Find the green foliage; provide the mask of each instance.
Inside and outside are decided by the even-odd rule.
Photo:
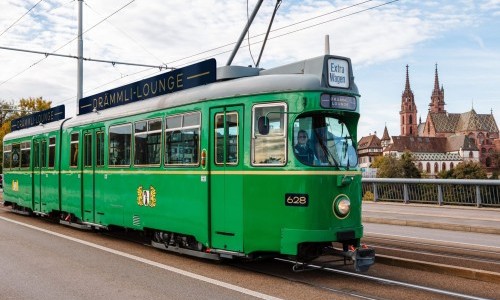
[[[439,172],[436,176],[439,180],[440,179],[454,178],[453,175],[453,169],[450,170],[443,170]]]
[[[492,174],[490,178],[493,179],[500,179],[500,152],[495,151],[490,155],[492,162],[493,167],[494,167]]]
[[[392,156],[386,156],[378,157],[371,166],[378,168],[377,173],[377,177],[382,178],[421,178],[421,173],[415,165],[413,161],[413,155],[409,152],[405,152],[400,159],[398,159]]]
[[[480,163],[471,161],[468,161],[459,163],[456,167],[452,169],[447,171],[443,171],[438,174],[438,178],[449,179],[449,178],[456,179],[487,179],[486,171]]]
[[[383,156],[376,159],[372,166],[377,168],[377,177],[382,178],[402,178],[404,174],[402,168],[400,168],[398,163],[398,159],[394,157],[389,155],[390,156]]]
[[[402,177],[407,178],[421,178],[421,174],[419,170],[415,165],[413,161],[413,157],[411,153],[407,151],[407,152],[403,153],[403,154],[400,161],[399,162],[400,166],[403,170],[404,176]]]

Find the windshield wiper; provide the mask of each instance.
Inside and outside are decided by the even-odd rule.
[[[313,131],[317,140],[318,140],[321,148],[323,152],[326,156],[327,157],[331,158],[334,163],[334,166],[338,169],[340,169],[337,161],[333,155],[325,144],[324,139],[320,136],[322,135],[318,134],[317,129],[313,130]],[[330,159],[327,159],[329,164],[330,166],[331,164]]]

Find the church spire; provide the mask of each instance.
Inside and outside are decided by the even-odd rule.
[[[434,87],[434,91],[439,91],[439,80],[438,75],[437,62],[435,65],[435,78]]]
[[[410,83],[409,78],[409,67],[410,66],[406,65],[406,77],[405,92],[411,93]]]
[[[400,122],[401,136],[418,136],[417,125],[417,110],[416,105],[414,99],[414,95],[410,87],[409,74],[409,67],[410,66],[406,65],[406,78],[405,89],[402,94],[402,98],[400,116]]]
[[[432,92],[431,98],[431,102],[429,105],[430,109],[429,107],[430,112],[434,113],[438,113],[447,112],[444,108],[445,104],[444,99],[444,89],[443,87],[439,88],[439,81],[437,63],[435,65],[435,73],[434,88]]]
[[[381,140],[381,144],[383,148],[387,147],[391,142],[391,139],[388,132],[387,126],[386,124],[384,130],[383,135]]]

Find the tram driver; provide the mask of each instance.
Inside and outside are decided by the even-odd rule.
[[[298,141],[294,147],[294,151],[296,156],[302,163],[310,165],[314,163],[315,157],[313,149],[310,146],[307,132],[305,130],[301,129],[298,133],[297,137]]]

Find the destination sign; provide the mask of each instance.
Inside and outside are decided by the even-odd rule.
[[[349,64],[347,60],[340,59],[330,58],[327,63],[328,73],[328,82],[330,87],[349,88]]]
[[[357,101],[355,97],[339,95],[335,95],[323,94],[321,96],[321,107],[326,108],[330,108],[348,110],[355,111],[357,108]]]
[[[150,98],[191,88],[202,85],[208,84],[216,81],[216,60],[212,58],[199,63],[181,68],[132,83],[113,89],[90,96],[79,99],[79,115],[90,113],[95,110],[98,111],[143,100]]]
[[[65,117],[65,108],[64,104],[59,106],[42,111],[31,114],[11,121],[11,131],[19,130],[52,122],[64,119]]]

